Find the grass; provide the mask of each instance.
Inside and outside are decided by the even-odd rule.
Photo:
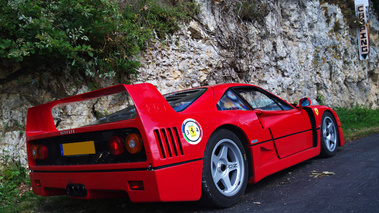
[[[19,161],[15,161],[8,155],[1,157],[3,164],[0,164],[0,212],[87,212],[110,211],[110,212],[119,211],[148,212],[167,211],[170,205],[152,204],[143,205],[139,204],[134,204],[126,199],[94,200],[82,200],[72,199],[67,196],[44,197],[35,195],[31,190],[29,177],[26,169],[22,167]],[[370,109],[360,105],[355,105],[348,108],[344,107],[335,109],[341,121],[346,142],[350,141],[373,134],[379,133],[379,109]]]
[[[358,138],[367,136],[372,134],[379,133],[379,108],[375,109],[371,109],[364,106],[356,104],[350,107],[351,108],[341,107],[335,108],[335,112],[336,111],[341,121],[344,134],[346,141],[350,141]]]

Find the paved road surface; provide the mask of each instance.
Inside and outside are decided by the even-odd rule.
[[[379,134],[351,142],[340,148],[336,156],[329,158],[315,158],[266,178],[261,182],[257,184],[248,186],[243,199],[239,204],[225,211],[226,212],[232,212],[236,211],[241,212],[303,212],[379,212]],[[321,172],[326,171],[336,173],[333,175],[314,178],[310,176],[313,171]]]
[[[97,206],[107,208],[111,206],[114,211],[121,212],[240,212],[273,212],[277,213],[286,212],[293,213],[318,212],[316,213],[343,212],[375,213],[379,212],[379,134],[348,143],[343,147],[338,150],[337,155],[331,158],[315,158],[270,176],[255,184],[248,185],[246,192],[240,202],[236,205],[227,209],[214,209],[201,206],[196,202],[160,203],[149,203],[145,204],[128,202],[124,200],[96,200]],[[77,208],[78,212],[87,212],[79,207],[84,203],[94,201],[77,201],[73,200],[72,202]],[[52,209],[59,208],[59,203],[56,203],[51,207],[46,206],[41,209],[49,213]],[[313,177],[323,172],[330,174],[328,175]]]
[[[211,212],[215,211],[220,212],[277,212],[301,213],[308,212],[361,212],[370,213],[379,212],[379,134],[371,136],[348,143],[343,147],[338,150],[337,155],[331,158],[315,158],[270,176],[255,184],[248,185],[247,189],[241,201],[236,205],[227,209],[211,209],[202,207],[194,203],[162,203],[143,205],[145,204],[134,204],[128,203],[123,210],[151,211],[158,212]],[[330,172],[329,175],[313,177],[325,171]],[[312,176],[313,173],[317,174]]]

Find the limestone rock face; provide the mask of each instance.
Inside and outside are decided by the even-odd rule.
[[[152,43],[144,55],[138,81],[154,83],[163,93],[186,88],[228,82],[238,82],[255,84],[269,90],[291,102],[296,101],[305,96],[311,98],[312,102],[317,104],[316,97],[323,97],[323,103],[330,106],[349,106],[356,103],[375,108],[379,106],[378,97],[379,93],[378,84],[378,35],[379,25],[375,15],[370,16],[371,51],[369,60],[359,60],[358,53],[357,31],[349,29],[339,7],[325,3],[321,5],[319,1],[264,1],[257,6],[264,6],[267,15],[257,20],[243,21],[233,10],[232,6],[234,1],[204,1],[199,1],[201,8],[198,19],[183,27],[182,31],[166,41],[164,46],[159,42]],[[340,23],[341,29],[335,31],[334,26],[336,22]]]
[[[326,3],[322,4],[317,0],[304,1],[300,0],[279,1],[275,0],[258,1],[251,10],[238,6],[238,0],[198,0],[201,9],[196,18],[188,23],[182,25],[182,29],[173,36],[162,41],[157,38],[151,42],[140,59],[142,66],[134,83],[147,82],[154,84],[163,94],[181,89],[228,82],[235,82],[255,84],[275,93],[290,102],[294,102],[303,97],[309,97],[313,104],[318,104],[317,100],[322,100],[323,104],[331,106],[349,106],[356,103],[375,108],[379,106],[379,32],[379,24],[376,13],[370,14],[370,54],[368,60],[359,60],[357,34],[356,30],[349,28],[339,7]],[[0,136],[0,155],[7,153],[26,163],[25,135],[24,131],[27,108],[68,96],[93,90],[80,84],[81,79],[72,79],[68,73],[57,79],[44,76],[39,78],[40,89],[31,92],[27,85],[35,83],[19,84],[15,81],[0,86],[3,92],[0,96],[0,128],[4,131]],[[78,108],[66,106],[53,111],[54,120],[65,119],[58,125],[60,130],[82,125],[96,119],[97,113],[104,114],[122,109],[125,104],[118,102],[114,104],[115,98],[86,104]],[[115,83],[103,82],[101,88]],[[340,29],[335,27],[336,23],[340,25]],[[26,82],[25,78],[17,81]],[[0,77],[4,77],[0,71]]]

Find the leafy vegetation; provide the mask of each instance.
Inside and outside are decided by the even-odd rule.
[[[30,180],[27,174],[27,170],[21,165],[20,161],[16,161],[8,155],[4,155],[6,156],[1,156],[0,173],[0,210],[5,207],[16,205],[23,201],[29,197],[32,196],[32,192],[30,190]]]
[[[180,22],[188,20],[196,11],[196,4],[189,0],[128,0],[124,1],[112,0],[48,0],[0,0],[0,58],[3,64],[19,64],[23,67],[41,68],[58,71],[65,70],[84,72],[87,76],[114,77],[116,73],[125,74],[134,74],[139,67],[138,56],[145,47],[148,41],[156,35],[161,38],[171,34],[178,30]]]
[[[257,0],[239,0],[241,1],[236,1],[236,8],[235,8],[237,16],[244,21],[251,21],[256,20],[259,22],[257,23],[262,23],[265,16],[267,16],[269,12],[269,10],[266,2],[262,2]]]
[[[323,94],[319,93],[317,93],[316,101],[320,104],[318,105],[325,105],[325,96]]]

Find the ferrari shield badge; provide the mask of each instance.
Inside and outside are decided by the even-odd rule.
[[[314,110],[317,116],[319,115],[319,112],[317,108],[314,109]]]
[[[183,122],[182,127],[182,131],[183,135],[187,142],[193,145],[197,144],[201,141],[202,135],[202,131],[201,127],[199,123],[193,119],[187,119]]]

